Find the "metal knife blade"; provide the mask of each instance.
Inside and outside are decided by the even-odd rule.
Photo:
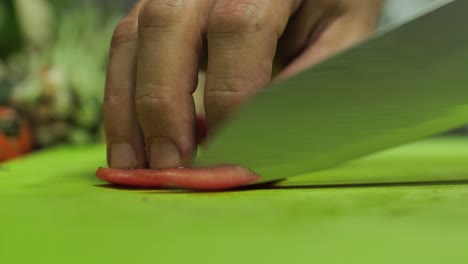
[[[250,169],[262,176],[260,182],[267,182],[327,168],[343,162],[395,146],[427,137],[464,124],[468,122],[468,33],[465,28],[468,23],[468,0],[454,0],[430,6],[415,18],[375,36],[369,40],[321,64],[306,70],[299,74],[265,89],[242,108],[236,115],[200,152],[195,161],[195,166],[240,165]]]

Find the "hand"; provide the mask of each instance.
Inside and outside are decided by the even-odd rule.
[[[194,102],[192,95],[197,85],[197,74],[206,64],[205,111],[209,131],[215,128],[244,102],[272,80],[274,69],[279,71],[275,78],[283,78],[297,72],[361,41],[374,31],[377,26],[382,0],[148,0],[138,2],[134,8],[117,26],[112,40],[105,92],[104,117],[108,147],[108,161],[111,168],[137,168],[147,166],[154,169],[172,168],[189,165],[196,149],[195,130],[196,122]]]

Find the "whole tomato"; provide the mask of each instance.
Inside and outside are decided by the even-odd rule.
[[[16,111],[12,109],[5,107],[0,107],[0,162],[12,159],[31,151],[32,147],[32,134],[30,129],[28,125],[25,121],[20,118]]]

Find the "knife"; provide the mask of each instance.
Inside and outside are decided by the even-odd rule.
[[[382,150],[428,137],[468,123],[468,34],[466,30],[468,23],[468,0],[446,0],[429,6],[414,18],[384,30],[363,43],[281,82],[271,85],[252,99],[200,150],[194,166],[203,167],[222,165],[241,165],[261,175],[259,182],[268,182],[323,169]]]

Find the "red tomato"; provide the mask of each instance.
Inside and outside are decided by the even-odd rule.
[[[0,107],[0,162],[12,159],[24,154],[28,152],[32,149],[32,134],[30,129],[28,125],[24,120],[20,119],[19,115],[12,109],[3,107]]]
[[[197,117],[197,143],[201,145],[204,143],[207,135],[207,129],[206,120],[202,117]]]
[[[147,187],[145,188],[172,186],[198,190],[222,190],[235,188],[251,184],[258,180],[260,177],[252,172],[242,167],[230,166],[207,168],[192,168],[170,169],[159,170],[145,169],[136,169],[132,170],[118,169],[111,169],[99,168],[96,173],[97,177],[114,184],[119,185],[137,187]]]
[[[111,169],[99,168],[96,173],[97,177],[113,184],[125,186],[153,188],[171,186],[197,190],[222,190],[236,188],[254,183],[261,178],[254,173],[244,168],[236,166],[222,166],[213,168],[192,168],[170,169],[159,170],[145,169]],[[207,132],[206,121],[202,118],[198,116],[197,121],[197,142],[203,145]]]

